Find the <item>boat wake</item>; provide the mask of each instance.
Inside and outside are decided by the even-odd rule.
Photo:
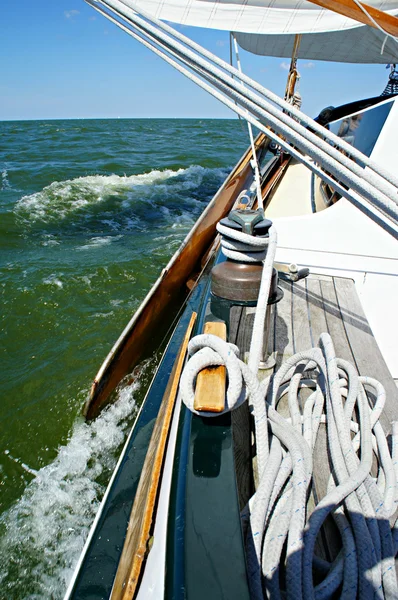
[[[167,170],[162,171],[156,170],[148,173],[128,176],[109,175],[111,176],[96,175],[81,177],[75,179],[52,183],[39,192],[21,198],[16,205],[16,211],[19,215],[28,217],[30,221],[60,219],[65,218],[68,214],[93,204],[97,204],[112,196],[122,195],[136,186],[149,186],[178,175],[183,172],[183,168],[177,171]]]
[[[63,220],[80,222],[89,219],[99,220],[102,225],[113,231],[135,228],[142,219],[143,213],[148,212],[148,207],[152,207],[166,214],[175,212],[177,207],[195,212],[196,204],[199,214],[203,208],[203,201],[207,201],[218,184],[222,181],[226,173],[225,169],[210,169],[195,165],[185,169],[154,170],[147,173],[128,176],[109,175],[111,176],[94,175],[53,183],[36,193],[22,197],[15,205],[15,213],[27,226],[38,222],[46,224],[57,223]]]
[[[136,410],[135,395],[139,384],[134,384],[120,391],[118,401],[101,414],[94,422],[88,424],[81,421],[76,424],[70,439],[66,445],[61,447],[56,458],[52,463],[38,471],[19,501],[0,517],[0,585],[5,598],[62,598],[103,495],[105,488],[99,481],[108,479],[116,460],[115,456],[125,438],[126,429]],[[29,558],[30,569],[25,568]]]

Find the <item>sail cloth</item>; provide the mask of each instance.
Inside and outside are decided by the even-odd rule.
[[[389,37],[385,43],[386,34],[367,26],[363,25],[351,29],[324,33],[311,33],[302,36],[297,56],[299,58],[314,60],[355,63],[398,63],[398,44]],[[279,57],[292,57],[295,34],[285,35],[275,35],[241,34],[237,33],[236,37],[239,44],[243,49],[255,54]]]
[[[356,21],[302,0],[122,0],[125,4],[147,12],[160,19],[180,24],[238,32],[237,39],[240,46],[253,53],[281,57],[290,57],[292,53],[294,34],[304,34],[300,43],[299,58],[345,62],[383,63],[398,62],[398,44],[389,38],[382,53],[383,44],[386,36],[381,32],[365,25],[359,25]],[[368,4],[394,15],[398,15],[398,0],[368,0]]]

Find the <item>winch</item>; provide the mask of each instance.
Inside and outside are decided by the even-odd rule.
[[[212,269],[211,278],[212,303],[211,309],[214,314],[228,323],[230,308],[234,305],[252,306],[256,305],[261,282],[263,263],[267,251],[268,235],[272,222],[265,218],[262,210],[238,209],[230,212],[227,218],[222,219],[219,224],[222,235],[222,249],[226,259],[219,263]],[[283,297],[283,292],[278,286],[278,273],[274,267],[272,278],[268,305],[279,301]]]

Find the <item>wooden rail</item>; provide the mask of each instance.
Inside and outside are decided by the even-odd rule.
[[[128,526],[127,532],[110,600],[130,600],[134,597],[147,553],[155,510],[155,505],[160,485],[160,478],[166,449],[166,445],[180,378],[188,345],[196,319],[197,313],[192,313],[182,344],[160,407],[144,463]]]

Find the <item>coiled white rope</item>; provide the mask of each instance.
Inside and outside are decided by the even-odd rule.
[[[181,389],[183,399],[191,409],[194,394],[193,381],[200,369],[210,365],[226,365],[228,375],[227,410],[239,406],[247,395],[253,408],[256,438],[259,486],[249,504],[250,524],[247,540],[247,552],[252,597],[262,599],[266,597],[281,598],[280,575],[283,566],[287,599],[331,598],[340,587],[340,598],[398,598],[398,589],[394,561],[396,549],[389,521],[396,513],[398,471],[396,458],[398,446],[397,425],[392,428],[392,456],[379,419],[385,403],[384,387],[372,378],[360,377],[349,363],[336,357],[330,336],[322,333],[318,347],[294,355],[281,366],[270,386],[270,378],[261,384],[247,365],[236,357],[236,347],[210,335],[197,336],[190,343],[189,352],[194,353],[182,378]],[[307,505],[313,474],[313,456],[321,422],[325,424],[332,473],[326,495],[309,515]],[[317,560],[313,553],[316,538],[329,513],[333,516],[342,538],[342,550],[332,564]],[[283,418],[276,410],[281,399],[287,392],[290,418]],[[318,562],[326,572],[323,581],[315,586],[313,580],[313,565]],[[298,393],[302,387],[312,387],[313,391],[303,405]],[[377,458],[379,470],[376,477],[371,475],[373,452]],[[371,388],[377,400],[372,407],[365,392],[365,388]]]

